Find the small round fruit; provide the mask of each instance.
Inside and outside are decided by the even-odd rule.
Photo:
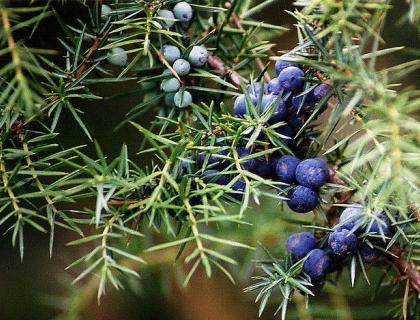
[[[221,175],[220,171],[213,169],[208,169],[203,172],[200,177],[206,184],[211,183],[215,183],[221,185],[226,185],[229,183],[224,175]]]
[[[287,124],[294,129],[297,130],[301,128],[303,124],[304,123],[302,119],[298,114],[294,113],[289,113],[288,117],[286,119]]]
[[[173,65],[173,69],[176,71],[179,76],[183,76],[187,75],[190,71],[191,67],[189,62],[186,60],[181,58],[176,60]]]
[[[124,49],[123,49],[119,47],[115,47],[117,48],[112,48],[108,54],[107,59],[109,63],[118,66],[124,66],[126,65],[128,60],[128,56]]]
[[[279,60],[276,61],[275,65],[275,69],[277,76],[279,75],[281,71],[288,67],[295,66],[297,66],[297,64],[293,62],[284,60],[291,57],[290,55],[282,55]]]
[[[290,183],[294,182],[295,180],[295,176],[296,168],[300,162],[301,161],[297,158],[293,156],[289,155],[284,155],[277,160],[276,169],[276,174],[278,178],[281,182]]]
[[[329,85],[325,84],[321,84],[317,86],[316,86],[313,91],[313,95],[314,99],[318,102],[328,93],[331,88]]]
[[[254,158],[255,166],[255,167],[252,172],[264,178],[269,178],[273,176],[273,171],[275,171],[276,158],[274,156],[270,156],[269,160],[266,156],[262,156]]]
[[[320,249],[313,249],[309,254],[308,258],[305,260],[303,268],[304,272],[314,279],[318,279],[323,278],[326,274],[330,265],[330,259],[327,253]]]
[[[180,49],[178,47],[171,45],[164,45],[162,48],[162,52],[164,57],[166,61],[170,64],[174,63],[176,60],[180,59],[181,55]]]
[[[303,96],[302,97],[301,93],[295,94],[292,98],[292,106],[291,110],[295,113],[299,114],[303,111],[312,111],[315,106],[316,102],[311,92],[310,92]]]
[[[233,111],[234,111],[234,115],[240,117],[244,116],[247,112],[247,108],[246,107],[247,103],[248,103],[245,95],[243,94],[238,96],[237,96],[234,102],[234,106]],[[255,96],[251,96],[250,98],[252,102],[254,105],[255,106],[257,102]]]
[[[279,82],[278,78],[274,78],[268,82],[266,90],[267,94],[274,94],[278,95],[282,88]]]
[[[167,95],[166,93],[164,97],[165,105],[169,107],[173,107],[176,106],[175,103],[174,99],[175,93],[168,93]]]
[[[316,245],[316,240],[312,233],[308,232],[302,232],[293,234],[288,238],[286,243],[287,251],[295,256],[299,259],[301,259],[307,255],[311,250],[315,249]]]
[[[190,92],[181,90],[176,93],[174,97],[174,101],[175,105],[179,108],[187,108],[192,102],[192,96]]]
[[[363,243],[362,243],[359,249],[359,252],[361,257],[363,261],[364,262],[368,264],[372,263],[378,259],[382,254],[382,252],[375,248],[368,245],[369,244]]]
[[[294,91],[299,89],[303,86],[303,81],[304,73],[300,68],[293,66],[285,68],[281,71],[278,77],[279,83],[284,90],[289,91]]]
[[[247,89],[251,96],[252,95],[257,97],[262,93],[266,92],[267,86],[265,83],[261,82],[253,82],[253,83],[248,85],[247,88]]]
[[[328,238],[328,244],[333,254],[342,257],[348,256],[352,254],[356,251],[357,245],[357,237],[352,233],[345,229],[337,230],[331,233]]]
[[[252,171],[255,169],[256,165],[255,157],[244,161],[241,161],[240,164],[243,170]],[[238,156],[240,160],[252,154],[252,150],[240,147],[237,149]]]
[[[385,244],[388,240],[385,238],[391,236],[392,232],[392,228],[391,223],[389,219],[384,212],[380,213],[375,215],[376,216],[371,218],[373,219],[366,225],[365,231],[370,233],[374,233],[376,237],[369,237],[369,240],[374,243],[380,245]]]
[[[167,10],[161,9],[158,14],[162,21],[162,24],[168,28],[169,29],[173,26],[175,22],[175,18],[173,12],[169,10]]]
[[[298,213],[306,213],[311,211],[317,207],[318,201],[318,197],[317,193],[313,190],[309,188],[300,185],[293,188],[289,193],[288,197],[289,199],[287,203],[290,209]]]
[[[176,4],[173,9],[173,12],[175,16],[179,21],[183,22],[187,22],[191,20],[193,15],[193,10],[191,6],[187,2],[183,1]]]
[[[243,193],[245,191],[246,185],[245,181],[242,179],[238,179],[231,187],[232,190],[237,192],[233,193],[230,193],[231,196],[239,200],[242,199]]]
[[[221,150],[216,152],[212,151],[208,157],[207,164],[207,165],[212,167],[213,168],[217,167],[218,169],[222,169],[226,166],[227,162],[221,157],[219,156],[227,156],[229,151],[225,150]],[[197,158],[198,165],[202,167],[204,164],[207,157],[207,156],[206,152],[200,152],[198,155],[198,160]]]
[[[103,20],[107,20],[110,16],[112,12],[112,10],[110,6],[104,4],[102,5],[101,6],[101,19]]]
[[[282,125],[284,126],[278,127],[274,130],[283,137],[281,137],[281,138],[285,145],[290,146],[292,143],[293,145],[293,138],[295,133],[293,128],[289,125]]]
[[[274,112],[268,121],[271,124],[279,122],[283,120],[284,120],[288,113],[286,105],[284,101],[276,95],[272,94],[268,94],[270,95],[264,95],[262,98],[261,108],[261,112],[265,112],[272,104],[276,104],[274,111]]]
[[[321,187],[327,180],[329,176],[329,172],[328,167],[325,161],[321,159],[317,158],[309,159],[304,160],[300,163],[296,169],[296,178],[298,183],[303,186],[314,189]]]
[[[203,46],[194,46],[190,52],[188,58],[189,62],[195,67],[201,67],[205,65],[207,63],[209,55],[207,49]]]
[[[347,209],[344,209],[339,218],[339,228],[341,229],[345,229],[351,231],[352,231],[357,234],[361,231],[359,227],[361,226],[357,227],[360,222],[362,218],[361,212],[362,214],[363,208],[360,204],[359,204],[355,203],[345,208]]]
[[[165,93],[169,93],[178,91],[181,85],[178,79],[174,78],[170,78],[170,79],[163,80],[161,84],[161,88]]]

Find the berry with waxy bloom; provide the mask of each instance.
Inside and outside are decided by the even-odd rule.
[[[192,97],[191,93],[185,90],[181,90],[177,92],[174,97],[174,101],[175,105],[179,108],[187,108],[192,102]]]
[[[205,65],[207,63],[209,55],[207,49],[203,46],[193,46],[193,47],[190,52],[188,58],[189,62],[195,67],[201,67]]]
[[[180,58],[181,59],[177,59],[173,64],[173,68],[179,76],[185,76],[189,73],[191,69],[191,65],[190,64],[187,60]]]
[[[124,49],[123,49],[119,47],[114,47],[116,48],[112,48],[108,54],[107,59],[109,63],[118,66],[124,66],[127,64],[128,56]]]
[[[161,50],[164,57],[167,62],[171,64],[173,63],[181,57],[181,53],[178,47],[171,45],[164,45]]]
[[[300,185],[295,187],[289,192],[288,196],[289,200],[288,199],[287,203],[290,209],[298,213],[306,213],[311,211],[317,207],[318,201],[318,197],[317,193],[313,190],[309,188]]]
[[[338,256],[343,257],[353,254],[356,250],[357,246],[357,237],[352,233],[349,230],[343,229],[341,230],[337,230],[331,233],[328,238],[328,244],[333,254]]]
[[[299,184],[306,187],[314,189],[318,188],[325,184],[329,176],[329,170],[327,165],[325,161],[319,158],[315,158],[309,159],[304,160],[300,163],[296,169],[296,178]]]
[[[293,66],[285,68],[281,71],[278,77],[278,79],[279,83],[284,90],[290,91],[294,91],[299,89],[303,86],[303,81],[304,73],[300,68]]]
[[[311,251],[316,248],[316,240],[312,233],[308,232],[300,232],[291,235],[287,240],[286,245],[287,251],[291,253],[299,259],[301,259],[307,255]]]
[[[323,278],[326,274],[330,265],[330,259],[327,253],[320,249],[313,249],[309,254],[307,259],[305,260],[303,268],[304,272],[308,274],[311,278],[316,279]]]
[[[295,174],[297,165],[301,162],[300,161],[299,159],[293,156],[289,155],[284,155],[278,159],[276,165],[276,174],[278,178],[281,182],[290,183],[294,182],[295,180]]]
[[[189,22],[192,18],[193,14],[193,10],[191,6],[191,5],[184,1],[183,1],[176,4],[173,9],[173,12],[175,16],[179,21],[184,22]]]

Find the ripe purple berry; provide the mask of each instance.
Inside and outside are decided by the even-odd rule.
[[[301,88],[303,84],[303,81],[304,73],[300,68],[293,66],[285,68],[281,71],[278,77],[279,82],[281,86],[284,90],[291,91],[297,90]]]
[[[377,236],[373,237],[369,237],[370,241],[375,243],[378,244],[383,244],[387,242],[386,236],[387,237],[391,236],[392,232],[392,228],[391,223],[387,216],[385,215],[386,214],[382,212],[378,214],[366,225],[365,231],[369,233],[373,233]]]
[[[221,175],[220,171],[213,169],[208,169],[203,172],[200,177],[206,184],[211,183],[215,183],[221,185],[227,185],[228,182],[225,176],[223,175]]]
[[[275,103],[275,107],[274,112],[268,121],[270,123],[276,123],[283,120],[286,117],[287,113],[287,108],[284,101],[280,98],[277,96],[273,94],[268,94],[270,95],[265,95],[262,97],[261,110],[262,114],[264,112]]]
[[[273,94],[278,95],[282,88],[279,82],[278,78],[273,78],[273,79],[269,81],[267,85],[266,92],[268,94]]]
[[[207,165],[210,166],[211,164],[212,168],[218,167],[216,168],[221,169],[226,166],[226,161],[224,161],[223,157],[228,155],[228,151],[226,150],[222,150],[215,152],[213,151],[208,158]],[[202,152],[198,154],[198,156],[197,161],[199,166],[203,166],[206,158],[207,158],[207,154],[204,152]]]
[[[328,92],[330,90],[330,86],[326,84],[321,84],[317,86],[316,86],[313,91],[313,96],[315,100],[319,102]]]
[[[246,185],[245,181],[242,179],[238,179],[231,187],[232,190],[237,192],[233,193],[230,193],[230,197],[231,196],[239,200],[242,199],[243,193],[245,191]]]
[[[261,156],[253,159],[255,163],[255,167],[252,172],[262,177],[268,178],[268,177],[272,176],[273,170],[275,169],[276,159],[272,156],[267,160],[265,156]]]
[[[293,188],[289,193],[288,197],[289,199],[287,203],[290,209],[298,213],[306,213],[311,211],[317,207],[318,201],[318,197],[317,193],[313,190],[309,188],[300,185]]]
[[[193,15],[193,10],[191,6],[187,2],[183,1],[176,4],[173,9],[174,14],[177,19],[182,22],[187,22],[191,20]]]
[[[328,244],[333,253],[338,256],[343,257],[350,255],[354,253],[357,247],[357,237],[352,233],[346,229],[342,229],[341,231],[336,230],[330,234],[328,240]]]
[[[288,238],[286,243],[287,251],[291,253],[299,259],[301,259],[307,255],[311,250],[315,249],[316,244],[316,240],[312,233],[308,232],[302,232],[293,234]]]
[[[207,63],[209,55],[207,49],[203,46],[193,46],[193,47],[189,54],[188,59],[191,64],[195,67],[201,67],[205,65]]]
[[[295,174],[296,168],[300,162],[301,161],[297,158],[293,156],[289,155],[284,155],[277,160],[276,168],[276,174],[279,180],[282,182],[288,183],[292,183],[295,179]]]
[[[252,171],[255,169],[256,165],[256,163],[255,158],[250,158],[252,159],[242,160],[240,163],[243,170]],[[239,159],[241,160],[241,159],[251,155],[252,153],[253,152],[249,149],[243,148],[238,148],[237,151]]]
[[[361,217],[362,218],[361,214],[363,210],[363,207],[359,204],[355,203],[343,210],[343,211],[340,216],[339,221],[339,228],[341,229],[345,229],[351,231],[352,231],[357,234],[360,232],[360,228],[357,227],[360,222]]]
[[[243,94],[238,96],[237,96],[234,102],[234,115],[240,117],[244,116],[247,112],[247,108],[246,107],[248,103],[246,96]],[[250,98],[253,104],[256,105],[257,103],[256,99],[257,100],[255,96],[251,96]]]
[[[382,254],[382,252],[377,249],[373,247],[371,247],[367,244],[366,243],[362,243],[359,249],[359,252],[361,257],[364,262],[369,264],[372,263],[379,258]]]
[[[329,176],[329,172],[328,167],[325,161],[321,159],[317,158],[309,159],[304,160],[300,163],[296,169],[296,178],[299,184],[306,187],[314,189],[321,187],[327,180]]]
[[[282,125],[284,126],[278,127],[274,130],[283,137],[281,137],[281,138],[285,144],[289,146],[290,145],[293,143],[294,131],[294,130],[291,126],[287,125]]]
[[[292,57],[289,55],[282,55],[279,60],[276,61],[275,65],[275,69],[277,76],[281,73],[281,71],[288,67],[295,66],[297,66],[297,64],[293,62],[289,61],[284,60]]]
[[[325,276],[328,269],[330,265],[330,259],[327,253],[320,249],[315,249],[310,252],[308,257],[304,263],[303,269],[306,274],[308,274],[311,278],[316,279],[322,278]]]
[[[255,82],[247,86],[247,91],[248,89],[249,94],[257,97],[261,94],[259,93],[264,93],[266,90],[267,85],[262,82]]]

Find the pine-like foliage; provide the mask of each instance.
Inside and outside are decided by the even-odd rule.
[[[275,7],[275,1],[232,0],[192,0],[193,17],[184,23],[164,16],[161,11],[172,9],[179,1],[117,1],[4,1],[0,2],[0,131],[0,167],[1,175],[0,226],[24,258],[25,230],[31,228],[50,234],[50,253],[53,254],[54,235],[67,229],[75,235],[69,246],[80,246],[85,253],[67,267],[79,274],[72,282],[90,279],[71,286],[63,317],[76,320],[94,291],[99,300],[108,287],[121,288],[149,264],[176,261],[182,262],[183,280],[185,286],[197,270],[202,269],[208,277],[220,270],[233,282],[240,279],[239,270],[251,270],[257,259],[258,268],[246,291],[256,291],[261,314],[272,298],[285,320],[289,301],[317,295],[318,285],[302,270],[307,258],[297,259],[284,251],[280,257],[260,246],[271,234],[305,228],[313,231],[322,246],[334,230],[343,207],[355,202],[364,205],[359,224],[365,227],[383,211],[395,231],[390,235],[380,232],[358,235],[360,239],[384,254],[377,264],[384,271],[376,286],[391,286],[396,304],[389,309],[396,318],[413,319],[420,314],[419,181],[420,94],[417,89],[399,84],[420,65],[417,60],[385,68],[378,67],[378,59],[404,48],[387,48],[381,36],[393,3],[385,0],[354,0],[344,1],[296,0],[294,12],[288,12],[297,23],[290,28],[296,33],[297,46],[290,51],[274,52],[272,40],[287,31],[285,27],[262,22],[252,18],[265,9]],[[298,152],[290,147],[282,130],[288,125],[283,121],[272,123],[274,104],[260,111],[263,100],[262,93],[243,117],[233,116],[233,100],[241,94],[250,102],[249,86],[271,79],[274,63],[283,53],[305,69],[305,86],[301,95],[306,96],[321,83],[330,89],[300,126],[294,136],[300,158],[324,157],[329,164],[330,180],[319,191],[321,200],[311,215],[294,214],[286,207],[290,185],[247,169],[247,164]],[[115,136],[130,126],[138,129],[137,147],[141,156],[149,155],[150,163],[139,165],[137,158],[131,158],[125,144],[115,159],[105,155],[82,115],[85,101],[104,99],[94,91],[95,86],[124,86],[130,81],[135,83],[142,98],[129,111],[115,130]],[[186,77],[180,76],[162,51],[165,45],[177,46],[186,60],[194,46],[204,46],[209,52],[207,65],[193,68]],[[359,251],[326,279],[332,283],[348,268],[352,286],[365,288],[372,282]],[[95,145],[96,155],[88,154],[82,145],[64,146],[59,137],[63,117],[85,133],[86,143]],[[419,25],[420,5],[414,0],[406,2],[410,11],[398,21]],[[45,47],[41,28],[46,23],[55,27],[60,36]],[[177,95],[162,91],[161,84],[171,78],[180,83]],[[259,206],[267,203],[282,214],[256,217]],[[224,167],[210,179],[202,174],[222,162]],[[180,107],[176,95],[181,99],[192,93],[192,102]],[[386,246],[375,245],[374,238],[386,239]],[[151,113],[154,120],[147,124],[143,119]],[[244,156],[239,148],[254,150]],[[282,93],[281,99],[291,99],[290,93]],[[226,184],[214,181],[227,176]],[[81,15],[72,17],[69,8]],[[360,274],[367,281],[356,281]]]

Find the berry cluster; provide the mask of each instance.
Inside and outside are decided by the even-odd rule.
[[[193,46],[191,50],[183,55],[178,47],[167,44],[162,47],[162,54],[167,63],[171,65],[172,70],[166,69],[163,74],[164,79],[161,84],[161,88],[165,93],[165,101],[168,106],[174,105],[180,108],[187,108],[192,102],[192,96],[190,92],[182,89],[181,86],[181,77],[187,76],[191,72],[191,67],[198,68],[202,67],[207,63],[208,57],[208,50],[203,46]],[[184,55],[186,59],[183,58]]]
[[[169,44],[165,44],[161,49],[162,56],[171,67],[172,70],[166,69],[162,75],[165,79],[161,82],[161,89],[165,94],[165,104],[169,106],[176,106],[179,108],[187,108],[192,102],[192,96],[190,92],[182,89],[181,77],[187,76],[190,72],[192,68],[201,68],[207,63],[209,55],[207,49],[201,45],[194,46],[186,52],[182,53],[179,47]],[[179,2],[174,6],[172,11],[164,9],[159,11],[159,15],[163,22],[168,29],[172,28],[176,21],[183,23],[189,22],[193,16],[193,8],[186,2]]]
[[[302,150],[302,146],[294,137],[297,131],[303,124],[305,120],[314,110],[317,103],[327,96],[330,86],[323,84],[312,86],[304,81],[305,73],[295,62],[288,61],[289,56],[283,56],[276,63],[275,68],[278,76],[266,84],[259,82],[249,85],[246,93],[236,97],[234,104],[234,113],[238,118],[253,114],[258,108],[258,113],[264,114],[269,112],[266,126],[274,125],[288,149],[297,154]],[[325,184],[329,177],[329,170],[325,161],[318,158],[306,159],[302,161],[297,157],[290,155],[275,154],[269,157],[252,155],[260,150],[251,150],[239,145],[236,151],[241,168],[265,178],[271,179],[293,186],[288,194],[289,199],[287,203],[290,209],[299,213],[304,213],[313,210],[318,204],[318,189]],[[229,180],[221,171],[230,165],[229,158],[235,158],[230,153],[227,146],[218,141],[215,146],[223,150],[210,154],[200,153],[196,162],[199,169],[206,165],[207,170],[202,174],[203,181],[226,185]],[[234,196],[239,199],[246,186],[244,180],[239,179],[230,187],[236,192]],[[171,50],[164,54],[171,62],[175,62],[180,56],[179,49],[171,46]],[[172,89],[177,90],[179,86],[176,82],[177,86]],[[307,70],[309,78],[311,70]]]
[[[305,259],[303,266],[303,270],[311,279],[316,291],[318,285],[322,284],[327,273],[334,272],[344,265],[347,259],[358,252],[363,262],[367,263],[371,263],[381,256],[382,252],[376,247],[382,247],[387,245],[389,237],[393,234],[391,223],[385,213],[374,214],[374,217],[363,214],[364,208],[358,204],[352,204],[343,211],[339,219],[339,222],[328,236],[327,239],[318,242],[312,233],[308,232],[303,232],[292,234],[288,239],[286,245],[288,251],[294,257],[298,259]]]

